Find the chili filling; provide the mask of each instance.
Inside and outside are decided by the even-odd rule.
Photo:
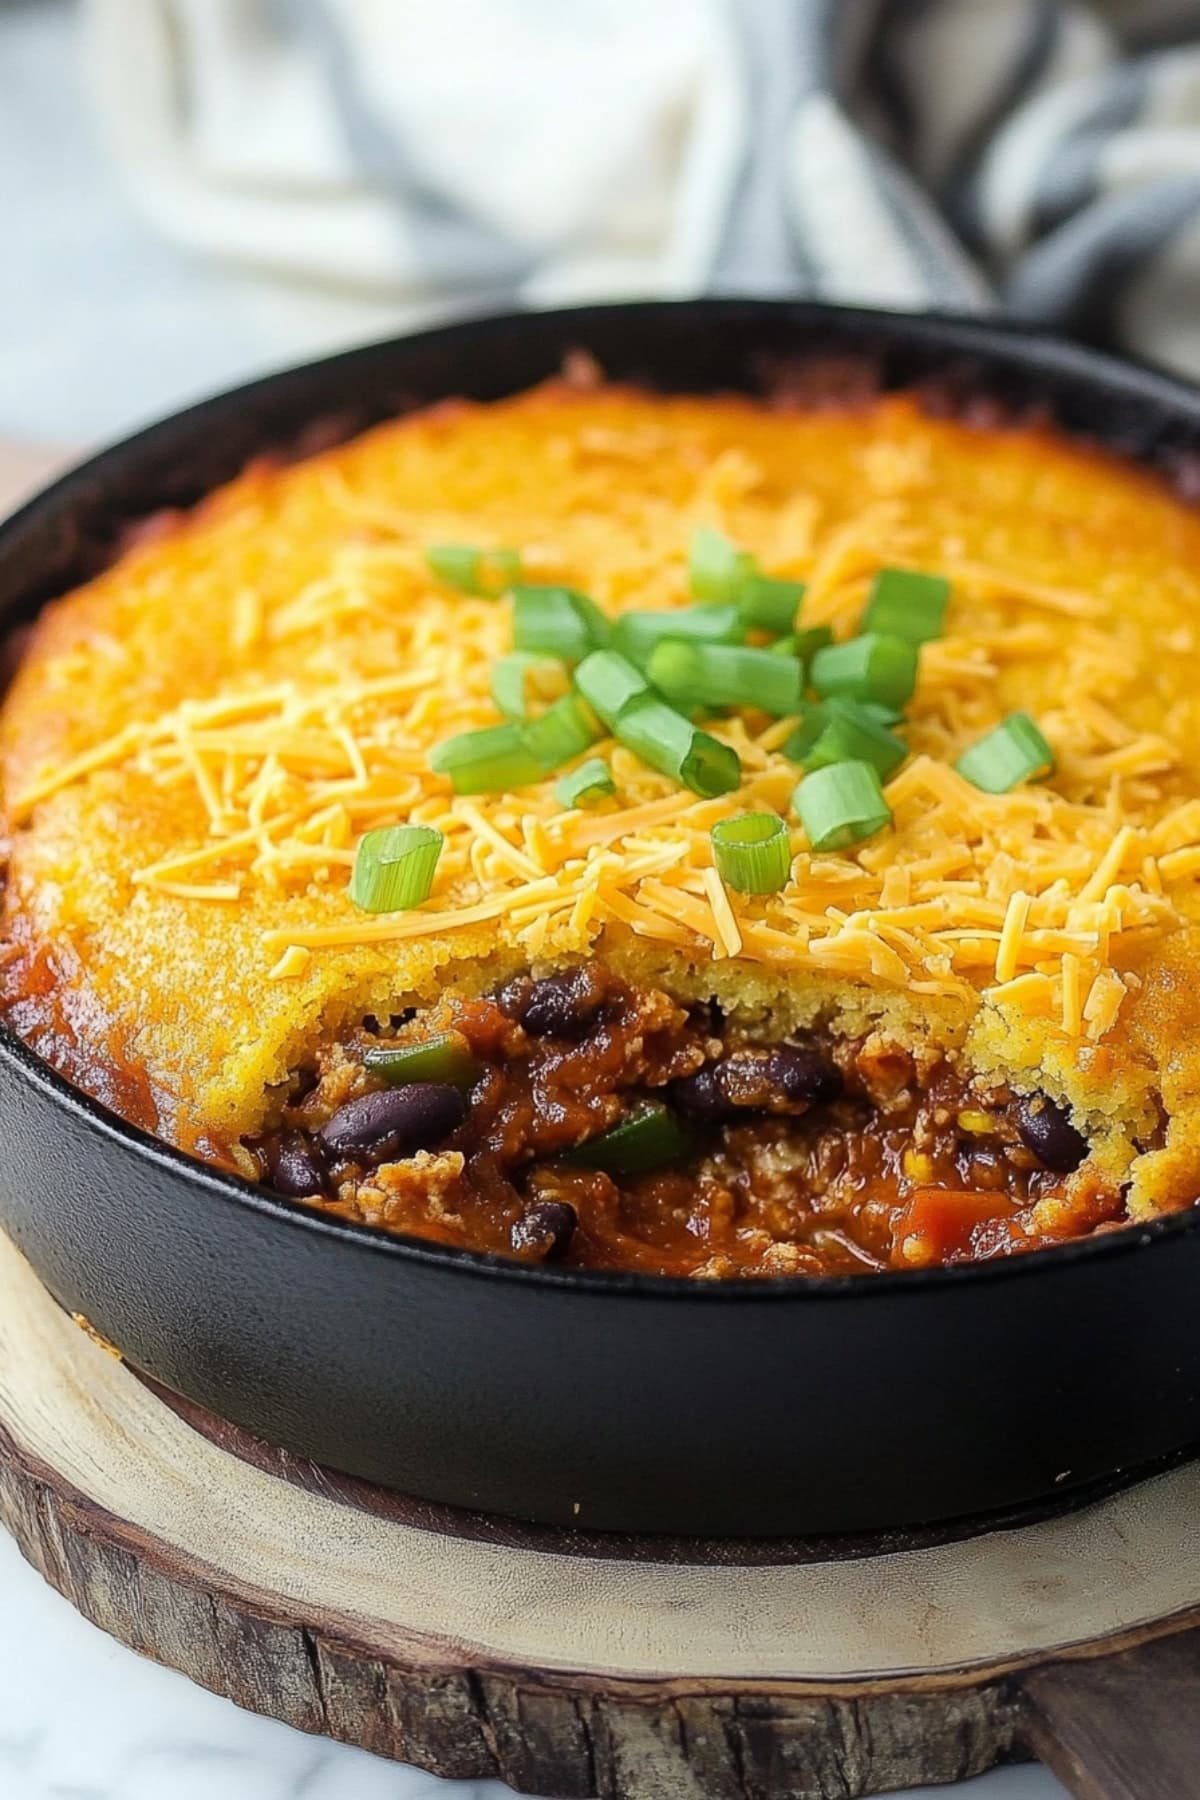
[[[542,980],[520,976],[490,998],[449,998],[420,1015],[371,1020],[293,1076],[274,1131],[247,1144],[260,1179],[334,1213],[437,1241],[534,1261],[704,1277],[840,1274],[989,1258],[1092,1232],[1123,1219],[1122,1198],[1083,1167],[1087,1144],[1052,1100],[972,1085],[945,1060],[926,1060],[875,1037],[833,1040],[813,1031],[773,1045],[752,1041],[709,1006],[686,1008],[658,990],[633,988],[595,962]]]

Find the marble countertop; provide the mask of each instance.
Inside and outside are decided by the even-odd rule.
[[[146,230],[107,178],[102,155],[91,141],[73,70],[70,9],[66,0],[0,3],[0,213],[8,250],[0,290],[0,435],[43,445],[94,442],[263,369],[406,323],[385,308],[306,300],[185,259]],[[124,1650],[82,1619],[23,1563],[11,1542],[0,1533],[0,1794],[7,1800],[435,1800],[497,1800],[508,1791],[495,1784],[448,1783],[253,1716]],[[970,1784],[971,1800],[1051,1800],[1065,1791],[1042,1770],[1015,1768]]]

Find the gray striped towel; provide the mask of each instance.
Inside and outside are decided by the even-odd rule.
[[[266,289],[304,286],[309,306],[362,304],[400,320],[458,308],[721,291],[809,294],[881,306],[1002,310],[1200,372],[1200,0],[592,0],[86,0],[87,67],[106,140],[136,197],[163,229],[194,248],[258,271]]]

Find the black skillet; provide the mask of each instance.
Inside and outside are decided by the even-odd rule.
[[[0,1034],[0,1218],[60,1303],[85,1315],[143,1371],[214,1412],[317,1461],[427,1498],[543,1521],[636,1531],[744,1535],[868,1530],[988,1513],[1063,1494],[1174,1454],[1200,1437],[1200,1213],[985,1266],[857,1278],[719,1284],[517,1266],[338,1222],[189,1160],[82,1097],[13,1038]],[[585,309],[472,322],[354,352],[264,379],[162,422],[70,473],[0,528],[0,623],[16,622],[101,564],[129,523],[161,507],[193,501],[256,455],[449,395],[499,397],[556,371],[570,350],[589,350],[608,373],[681,390],[756,389],[816,362],[815,382],[932,383],[939,405],[1045,409],[1064,426],[1187,478],[1200,436],[1200,396],[1181,383],[1051,340],[992,325],[779,302],[710,301]]]

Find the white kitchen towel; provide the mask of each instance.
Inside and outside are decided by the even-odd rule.
[[[106,141],[136,199],[163,231],[190,247],[336,301],[386,302],[399,319],[456,309],[724,291],[805,294],[883,306],[1002,309],[1200,372],[1200,0],[528,0],[85,0],[85,66]]]

